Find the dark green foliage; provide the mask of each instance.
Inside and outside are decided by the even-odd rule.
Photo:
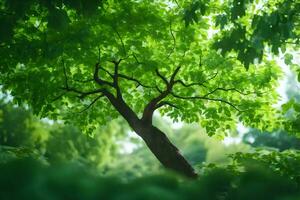
[[[253,153],[237,153],[232,156],[233,160],[241,167],[246,166],[246,172],[249,167],[264,167],[261,169],[267,172],[273,172],[289,179],[299,186],[300,186],[300,157],[299,150],[287,150],[282,152],[274,151],[259,150]]]
[[[266,147],[275,148],[279,150],[280,151],[291,149],[300,149],[300,139],[292,135],[289,135],[287,132],[283,131],[278,131],[270,133],[271,132],[263,132],[253,129],[246,133],[243,137],[243,141],[248,144],[249,144],[254,147]]]
[[[0,165],[0,199],[6,200],[7,199],[12,200],[16,199],[31,200],[39,199],[54,200],[65,199],[80,200],[84,199],[89,200],[97,199],[138,200],[142,199],[151,200],[155,199],[164,200],[191,200],[195,199],[212,200],[239,200],[243,199],[270,200],[292,200],[300,195],[299,191],[295,183],[287,178],[275,174],[259,168],[252,168],[245,172],[237,176],[232,172],[220,169],[211,170],[199,180],[194,181],[188,180],[172,175],[164,175],[150,176],[129,181],[122,181],[118,178],[110,177],[101,177],[93,175],[82,168],[75,165],[46,167],[33,160],[16,160],[16,161]]]
[[[36,148],[39,142],[34,139],[31,134],[34,129],[33,124],[33,120],[34,120],[32,116],[29,112],[22,108],[14,107],[10,104],[6,105],[2,102],[0,102],[0,145],[10,146],[15,147],[21,147],[21,146],[29,148]]]
[[[185,25],[187,26],[191,24],[199,22],[200,21],[202,16],[205,16],[208,6],[208,1],[204,0],[198,1],[200,0],[194,0],[184,11],[184,17]]]
[[[234,188],[231,192],[229,196],[229,200],[251,200],[255,199],[255,200],[278,199],[295,199],[299,197],[299,189],[296,184],[286,178],[281,177],[273,173],[268,172],[266,168],[252,168],[254,169],[249,169],[246,173],[242,174],[240,178],[237,183],[238,187]]]
[[[69,162],[77,162],[93,170],[105,166],[110,165],[116,154],[118,149],[115,141],[118,137],[122,137],[127,127],[126,127],[122,121],[114,121],[102,128],[95,131],[93,137],[83,133],[76,127],[59,123],[50,124],[42,121],[35,117],[30,111],[23,108],[13,106],[11,103],[4,103],[3,100],[0,104],[0,162],[6,162],[12,159],[28,157],[33,157],[44,161],[50,164]],[[104,169],[99,171],[105,171]]]
[[[269,51],[264,47],[271,47],[271,52],[278,55],[280,48],[284,54],[286,48],[293,48],[297,49],[296,45],[299,45],[299,23],[300,19],[299,15],[300,3],[296,0],[288,0],[280,1],[276,0],[268,1],[238,0],[228,0],[221,3],[212,1],[212,2],[206,4],[201,1],[192,1],[186,8],[184,18],[186,25],[188,25],[199,21],[197,13],[204,14],[200,5],[205,6],[206,13],[215,13],[215,26],[220,27],[221,31],[214,42],[214,48],[222,50],[223,55],[234,52],[237,54],[237,59],[241,61],[247,70],[250,64],[254,63],[255,59],[261,62],[265,53]]]
[[[102,88],[116,95],[116,90],[108,85],[100,85],[93,81],[93,72],[100,53],[101,69],[98,74],[104,81],[112,81],[109,73],[113,73],[113,61],[121,59],[118,81],[124,102],[140,117],[147,104],[165,88],[165,83],[156,73],[157,69],[165,78],[170,78],[175,69],[180,67],[171,92],[159,102],[162,106],[156,108],[163,115],[169,116],[175,121],[200,122],[210,136],[234,128],[236,120],[242,121],[247,125],[263,126],[263,121],[271,128],[276,122],[268,117],[262,118],[263,109],[268,110],[268,115],[274,116],[275,109],[268,107],[278,100],[274,88],[281,73],[274,62],[265,60],[259,65],[246,72],[243,66],[235,59],[227,59],[211,48],[216,39],[208,37],[208,30],[214,27],[208,18],[220,5],[207,1],[178,2],[180,6],[169,7],[170,2],[162,0],[150,3],[146,1],[102,1],[98,0],[88,1],[77,0],[73,1],[68,0],[58,1],[32,0],[25,3],[14,2],[24,9],[19,19],[13,19],[12,32],[8,31],[4,36],[9,39],[0,43],[0,82],[3,91],[10,91],[16,104],[29,106],[36,115],[76,123],[84,132],[88,133],[118,116],[118,112],[105,96],[96,100],[91,109],[81,112],[93,102],[101,92],[89,94],[79,99],[76,91],[90,91]],[[243,36],[247,31],[243,25],[238,25],[224,34],[223,47],[230,51],[236,48],[246,48],[237,54],[245,60],[245,65],[251,63],[259,50],[244,43],[245,36],[232,45],[229,40]],[[10,16],[6,11],[17,13],[16,7],[6,1],[0,11],[5,11],[3,15],[5,24]],[[230,19],[223,12],[222,16],[218,21],[224,28]],[[66,81],[70,87],[77,90],[66,91]],[[165,100],[171,105],[163,105]],[[76,112],[81,113],[77,115],[69,114]],[[225,11],[227,6],[222,5]]]
[[[48,28],[56,30],[65,30],[67,28],[69,21],[68,15],[67,14],[65,10],[57,9],[53,9],[48,15]]]

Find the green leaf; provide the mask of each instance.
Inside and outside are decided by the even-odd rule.
[[[299,103],[295,103],[293,106],[293,107],[295,111],[300,113],[300,104]]]
[[[286,103],[282,105],[282,109],[283,113],[286,113],[289,109],[293,108],[293,107],[295,103],[294,99],[291,100]]]
[[[286,65],[288,65],[292,64],[293,56],[292,54],[286,53],[284,56],[284,61]]]
[[[220,26],[221,30],[222,30],[227,23],[228,22],[227,15],[223,14],[219,15],[217,15],[216,18],[216,26]]]

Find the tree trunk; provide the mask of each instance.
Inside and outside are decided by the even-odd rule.
[[[164,167],[175,171],[188,177],[194,178],[198,176],[197,175],[192,167],[181,154],[177,148],[173,145],[164,133],[157,128],[153,126],[151,122],[140,119],[137,116],[130,107],[126,104],[122,98],[117,98],[113,97],[110,93],[106,93],[106,95],[112,104],[124,118],[128,123],[133,130],[143,139],[151,151]]]
[[[163,166],[167,168],[175,171],[188,177],[195,178],[197,177],[197,175],[192,167],[179,151],[171,142],[165,134],[160,130],[152,125],[150,126],[143,125],[138,131],[137,134],[140,135],[156,158],[160,161]]]

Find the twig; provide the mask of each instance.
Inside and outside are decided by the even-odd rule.
[[[116,28],[114,28],[115,31],[121,43],[124,53],[125,57],[127,54],[126,49],[122,38]]]
[[[173,47],[169,53],[167,57],[168,59],[175,50],[176,46],[176,40],[172,30],[172,24],[170,20],[169,30],[170,28],[170,33],[173,39]]]
[[[191,96],[187,97],[185,96],[181,96],[177,95],[172,92],[171,91],[171,95],[176,98],[180,99],[191,100],[204,100],[215,101],[224,103],[229,105],[235,109],[236,110],[240,112],[242,112],[242,111],[238,109],[235,105],[228,101],[223,99],[211,98],[206,97],[202,96]]]
[[[145,88],[156,88],[153,86],[149,86],[142,83],[137,79],[136,79],[132,77],[127,76],[122,74],[119,74],[119,77],[122,78],[126,79],[130,81],[131,81],[135,82],[139,85],[136,87],[141,86]]]
[[[97,100],[104,96],[103,94],[97,97],[85,108],[78,113],[82,113],[89,109],[89,108],[93,106],[93,104],[95,104]]]

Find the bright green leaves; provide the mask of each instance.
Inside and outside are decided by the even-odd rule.
[[[292,133],[298,137],[299,137],[300,131],[300,104],[293,98],[286,103],[282,105],[282,111],[285,116],[285,129]]]
[[[178,74],[178,78],[187,84],[192,83],[203,83],[203,84],[186,87],[179,84],[174,86],[174,93],[179,96],[184,97],[195,97],[188,99],[178,99],[171,96],[166,99],[175,104],[179,109],[167,107],[161,109],[162,113],[167,115],[176,121],[180,119],[188,123],[200,121],[202,126],[206,128],[207,133],[211,135],[226,132],[225,130],[231,129],[234,130],[237,121],[241,121],[250,126],[271,130],[275,127],[276,121],[276,110],[270,106],[276,103],[277,97],[275,90],[280,72],[280,70],[276,64],[272,62],[265,62],[246,71],[243,66],[233,59],[226,59],[213,50],[202,51],[202,56],[195,57],[191,57]],[[187,54],[185,59],[189,58],[189,54]],[[202,64],[199,66],[200,59]]]
[[[10,90],[16,102],[27,104],[34,108],[35,113],[55,119],[61,119],[67,122],[75,122],[88,133],[118,116],[117,112],[105,97],[95,100],[99,94],[94,94],[80,99],[75,92],[67,92],[61,89],[65,86],[67,80],[69,86],[81,91],[88,91],[105,88],[116,96],[116,91],[108,86],[99,86],[92,80],[94,67],[100,56],[101,69],[98,75],[105,81],[113,81],[109,73],[114,74],[114,65],[112,61],[123,59],[119,67],[119,74],[126,75],[127,79],[121,76],[118,79],[124,100],[134,111],[137,115],[141,115],[146,104],[166,89],[166,84],[155,72],[156,68],[168,81],[176,68],[181,67],[175,79],[191,85],[185,86],[177,82],[173,89],[174,94],[184,98],[179,98],[170,93],[164,100],[176,106],[164,106],[158,109],[164,115],[170,116],[174,121],[181,120],[189,123],[200,121],[207,129],[208,134],[212,135],[230,129],[235,129],[235,125],[238,120],[243,121],[246,125],[261,126],[265,122],[274,121],[274,109],[270,108],[277,98],[274,92],[279,71],[275,64],[262,58],[263,45],[261,39],[253,40],[247,36],[248,32],[247,25],[243,23],[228,31],[226,27],[230,20],[227,15],[218,16],[218,25],[222,26],[225,31],[215,47],[222,50],[223,55],[229,52],[238,50],[237,55],[246,67],[257,58],[263,63],[246,71],[243,66],[234,58],[225,58],[216,51],[211,49],[212,42],[208,37],[213,17],[207,17],[212,7],[210,3],[203,1],[194,1],[190,6],[185,6],[185,22],[177,8],[169,8],[167,2],[131,1],[108,1],[101,11],[99,1],[91,3],[95,12],[87,18],[83,13],[84,2],[80,0],[74,1],[50,2],[46,5],[34,8],[42,13],[36,13],[27,20],[20,21],[14,29],[13,44],[0,50],[1,81],[4,90]],[[137,79],[140,83],[128,79]],[[15,66],[24,66],[19,69]]]
[[[286,103],[282,105],[282,109],[283,113],[287,113],[290,109],[294,108],[295,104],[296,106],[297,104],[296,105],[294,99],[292,99]]]

